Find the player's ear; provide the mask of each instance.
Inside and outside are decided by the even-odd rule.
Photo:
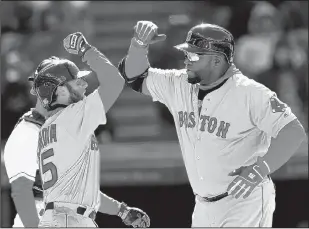
[[[55,95],[58,97],[63,97],[67,95],[68,93],[68,89],[64,86],[58,86],[55,92]]]
[[[214,64],[215,68],[216,67],[220,66],[220,64],[222,61],[222,60],[221,56],[217,55],[215,55],[213,60]]]

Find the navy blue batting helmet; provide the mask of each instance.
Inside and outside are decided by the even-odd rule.
[[[231,33],[222,27],[212,24],[207,24],[203,23],[198,25],[191,28],[187,35],[185,43],[181,44],[175,46],[176,49],[194,53],[206,53],[210,51],[220,53],[224,55],[230,65],[233,61],[234,53],[234,39]]]
[[[55,92],[58,86],[63,85],[64,83],[77,78],[83,77],[91,73],[89,71],[80,71],[78,67],[71,61],[66,59],[61,59],[57,57],[53,56],[49,58],[42,61],[37,68],[34,73],[34,74],[29,77],[28,76],[28,80],[33,82],[32,93],[36,95],[41,101],[45,109],[52,110],[51,104],[55,99]]]

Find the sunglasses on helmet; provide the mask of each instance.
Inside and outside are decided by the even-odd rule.
[[[186,59],[187,59],[191,62],[195,62],[199,61],[201,56],[214,55],[216,55],[216,53],[194,53],[186,51],[183,51]]]
[[[206,38],[198,34],[191,31],[190,31],[187,36],[186,41],[187,44],[191,46],[212,52],[221,53],[225,55],[229,63],[233,62],[234,42],[232,39],[232,35],[231,35],[227,32],[226,31],[226,36],[220,40],[216,40],[212,38]],[[199,55],[212,55],[207,53],[205,54],[204,52],[202,53],[192,53],[196,55],[186,55],[188,56],[190,61],[198,61],[199,59]],[[192,56],[191,60],[190,59]]]

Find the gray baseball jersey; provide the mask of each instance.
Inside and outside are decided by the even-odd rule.
[[[100,173],[100,161],[98,144],[94,135],[94,131],[98,125],[106,123],[106,119],[104,107],[98,91],[96,90],[78,103],[72,104],[57,113],[46,120],[40,131],[39,137],[38,152],[40,169],[43,183],[44,195],[44,202],[63,202],[76,204],[91,207],[97,211],[100,205],[100,181],[99,177]]]
[[[199,85],[188,84],[186,70],[166,70],[150,68],[146,80],[147,87],[154,101],[158,101],[166,105],[173,116],[188,177],[194,193],[204,197],[217,195],[225,192],[229,184],[234,178],[227,175],[232,171],[237,168],[255,163],[258,156],[263,156],[267,151],[270,145],[271,137],[276,137],[281,128],[296,118],[289,107],[278,99],[276,94],[261,84],[243,75],[233,64],[226,73],[230,75],[229,79],[219,88],[206,95],[201,104],[200,114],[198,97]]]

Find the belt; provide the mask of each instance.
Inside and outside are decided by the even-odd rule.
[[[85,211],[86,213],[87,208],[83,207],[77,207],[76,209],[76,213],[80,215],[84,216]],[[55,208],[55,204],[54,202],[50,202],[46,204],[45,211],[48,210],[56,209]],[[96,215],[96,211],[94,210],[90,212],[89,215],[86,216],[90,218],[93,220],[95,220]]]
[[[212,197],[202,197],[196,194],[196,195],[198,198],[199,199],[202,201],[209,202],[215,202],[220,200],[228,196],[228,192],[225,192],[225,193]]]
[[[43,199],[43,192],[39,187],[35,186],[33,186],[33,189],[32,189],[34,197],[40,198]]]

